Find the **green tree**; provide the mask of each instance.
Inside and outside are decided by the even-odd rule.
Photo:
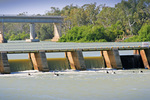
[[[102,10],[97,16],[97,24],[100,24],[104,26],[104,27],[108,27],[111,26],[111,25],[116,23],[118,19],[118,15],[117,17],[118,12],[116,12],[116,9],[111,7],[105,7],[105,5],[102,9]]]
[[[127,0],[129,1],[122,0],[122,2],[117,4],[115,8],[117,8],[117,10],[121,12],[118,13],[118,16],[120,16],[120,19],[124,21],[121,22],[123,22],[122,24],[124,25],[126,30],[128,30],[129,29],[131,34],[134,35],[132,34],[137,34],[137,33],[141,28],[142,26],[149,17],[149,15],[146,9],[150,9],[148,8],[149,6],[149,2],[146,0]]]
[[[138,33],[139,33],[139,36],[137,35],[130,38],[124,41],[127,42],[139,42],[150,41],[150,24],[144,24],[141,29],[140,29]]]
[[[40,29],[40,31],[38,31],[37,35],[40,40],[50,39],[54,36],[53,33],[53,25],[51,24],[43,24]]]
[[[74,27],[70,30],[68,31],[66,35],[63,35],[59,41],[62,42],[106,42],[105,37],[106,39],[105,32],[105,28],[101,26],[96,26],[91,25],[87,26],[83,26],[77,27],[79,26]]]

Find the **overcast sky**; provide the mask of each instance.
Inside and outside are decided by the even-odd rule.
[[[28,12],[28,14],[44,14],[51,9],[49,8],[52,7],[57,7],[61,9],[62,8],[66,6],[66,5],[70,5],[70,4],[82,6],[82,5],[96,2],[98,4],[96,5],[102,4],[106,4],[106,6],[110,6],[113,7],[118,3],[122,1],[120,0],[0,0],[0,14],[17,14],[25,12]]]

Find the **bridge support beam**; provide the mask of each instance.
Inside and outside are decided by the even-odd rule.
[[[34,69],[35,70],[43,71],[44,72],[48,72],[49,70],[49,69],[46,56],[45,52],[41,51],[38,53],[29,53],[29,56],[32,61]]]
[[[7,41],[4,37],[4,32],[3,31],[4,27],[3,23],[0,23],[0,43],[7,43]]]
[[[35,24],[34,23],[30,23],[30,39],[25,40],[28,42],[39,42],[39,39],[35,39]]]
[[[61,29],[61,23],[53,23],[54,27],[54,36],[52,40],[50,41],[58,41],[61,36],[62,36]]]
[[[107,68],[111,68],[120,69],[124,68],[122,66],[121,59],[120,58],[118,49],[112,49],[114,50],[105,51],[101,51],[101,54],[104,58],[106,65]]]
[[[10,74],[11,72],[10,71],[10,67],[8,62],[7,53],[3,52],[1,52],[0,55],[0,72],[3,74]]]
[[[150,69],[150,64],[149,66],[150,62],[150,50],[149,49],[147,50],[140,50],[140,54],[145,68],[146,68]]]
[[[71,68],[71,69],[78,70],[85,70],[86,68],[83,56],[82,51],[83,50],[76,50],[78,51],[68,52],[65,53],[67,58],[69,61]]]
[[[133,54],[135,55],[139,55],[140,50],[133,50]]]

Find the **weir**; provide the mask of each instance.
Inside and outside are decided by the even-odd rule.
[[[114,49],[106,51],[101,51],[101,54],[104,58],[107,68],[111,68],[120,69],[124,68],[122,66],[121,60],[119,54],[119,52],[117,48]]]
[[[126,66],[124,65],[129,62],[128,61],[125,63],[124,60],[125,59],[132,59],[132,62],[130,62],[134,65],[136,65],[135,62],[140,63],[137,61],[141,61],[143,62],[139,64],[142,65],[142,63],[144,67],[149,69],[150,57],[150,51],[149,47],[145,47],[137,46],[132,47],[126,46],[127,47],[122,46],[118,47],[109,47],[102,46],[102,43],[92,43],[94,44],[88,43],[58,43],[45,42],[41,42],[37,43],[14,43],[0,44],[0,72],[5,74],[11,73],[11,72],[7,56],[7,54],[15,54],[28,53],[29,55],[30,60],[32,64],[31,64],[34,70],[37,70],[45,72],[46,72],[53,68],[48,67],[50,66],[50,63],[47,62],[47,58],[45,53],[62,52],[64,52],[66,57],[66,61],[67,61],[69,67],[74,70],[85,70],[88,68],[85,62],[82,52],[91,51],[97,51],[101,52],[102,59],[103,64],[105,65],[104,68],[121,69],[126,68]],[[119,50],[134,50],[134,52],[135,56],[131,57],[132,56],[127,56],[123,58],[121,56],[120,57]],[[108,46],[109,43],[103,43],[103,45],[107,45]],[[128,44],[124,44],[122,43],[122,45],[127,45]],[[91,48],[87,48],[90,46],[91,46]],[[117,44],[120,45],[121,45],[121,44]]]
[[[49,71],[48,65],[45,53],[44,51],[40,51],[39,53],[29,53],[29,57],[31,60],[33,64],[34,69],[37,70],[45,72]]]
[[[78,51],[66,52],[65,55],[66,57],[69,61],[71,68],[71,69],[80,70],[85,70],[86,68],[83,56],[82,51],[83,50],[76,50]]]
[[[142,56],[141,57],[145,68],[150,69],[150,64],[149,66],[150,62],[150,50],[149,49],[147,50],[134,50],[134,54]]]
[[[3,74],[9,74],[10,73],[10,69],[7,56],[7,53],[3,52],[1,52],[0,55],[0,72]]]

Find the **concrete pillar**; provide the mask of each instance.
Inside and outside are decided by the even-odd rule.
[[[4,32],[3,31],[4,27],[3,23],[0,23],[0,43],[7,43],[7,41],[4,37]]]
[[[104,57],[103,51],[100,51],[100,53],[104,61],[104,65],[106,68],[106,63]]]
[[[49,70],[49,69],[46,56],[45,52],[42,51],[38,53],[29,53],[30,58],[32,61],[32,65],[33,63],[34,70],[40,70],[38,71],[48,72]]]
[[[133,54],[135,55],[139,55],[139,50],[133,50]]]
[[[10,70],[9,63],[8,62],[7,53],[3,52],[1,52],[0,55],[0,72],[3,74],[10,74],[11,73]]]
[[[35,24],[34,23],[30,23],[29,27],[30,25],[30,39],[35,39]]]
[[[85,70],[86,68],[83,56],[82,51],[83,50],[78,50],[76,51],[70,52],[66,52],[66,56],[69,61],[71,68],[71,69],[78,70]]]
[[[150,65],[149,67],[150,61],[150,50],[149,49],[147,50],[140,50],[140,54],[145,68],[146,68],[150,69]]]
[[[58,41],[61,36],[62,36],[61,29],[61,23],[53,23],[54,27],[54,36],[52,40],[50,41]]]
[[[122,69],[123,68],[122,65],[119,53],[118,49],[112,49],[114,50],[104,51],[103,50],[103,55],[106,65],[107,69],[108,68]]]
[[[34,23],[30,23],[30,39],[25,40],[28,42],[39,42],[39,39],[35,39],[35,24]]]

